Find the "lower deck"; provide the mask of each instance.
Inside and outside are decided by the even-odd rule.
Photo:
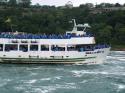
[[[87,63],[85,64],[90,63],[100,63],[97,61],[101,61],[102,62],[106,57],[109,52],[110,48],[104,48],[102,49],[96,49],[93,51],[86,51],[82,52],[76,51],[55,51],[33,52],[26,52],[16,51],[4,52],[0,52],[0,62],[3,63],[34,63],[32,64],[37,63]]]

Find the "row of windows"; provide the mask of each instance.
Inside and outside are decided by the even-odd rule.
[[[67,51],[80,51],[78,52],[87,51],[92,51],[93,50],[92,46],[84,46],[80,45],[82,46],[78,45],[68,45],[67,47]],[[5,44],[5,49],[3,49],[3,45],[1,43],[0,46],[0,51],[17,51],[18,49],[18,45],[16,44]],[[65,51],[65,49],[66,51],[65,46],[51,45],[51,50],[54,51]],[[19,45],[19,51],[27,52],[28,50],[28,45]],[[38,51],[39,50],[39,46],[37,45],[30,45],[29,47],[29,51]],[[40,51],[49,51],[49,45],[40,45]]]
[[[17,51],[18,49],[18,45],[12,44],[6,44],[5,47],[5,51]],[[19,47],[19,51],[27,52],[28,50],[28,45],[20,45]],[[39,50],[39,46],[37,45],[30,45],[29,50],[30,51],[38,51]],[[49,46],[47,45],[41,45],[41,49],[40,47],[41,51],[49,51]],[[0,51],[3,51],[3,45],[0,45]]]

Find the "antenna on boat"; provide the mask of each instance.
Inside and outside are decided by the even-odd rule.
[[[74,19],[73,19],[70,21],[69,22],[74,24],[73,29],[71,32],[72,33],[76,33],[74,34],[81,35],[86,34],[86,32],[85,32],[87,28],[90,28],[90,25],[88,23],[82,24],[76,24],[76,20]],[[78,28],[82,28],[83,29],[79,31]],[[69,33],[68,31],[67,33]]]
[[[74,26],[76,26],[76,20],[74,19],[72,19],[74,23]]]
[[[73,31],[77,31],[77,28],[76,21],[77,20],[73,19],[72,20],[74,24]]]

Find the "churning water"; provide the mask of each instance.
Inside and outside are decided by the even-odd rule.
[[[117,52],[113,51],[107,58],[107,60],[105,64],[97,65],[33,65],[29,64],[25,65],[5,64],[0,64],[0,93],[125,93],[125,52]]]

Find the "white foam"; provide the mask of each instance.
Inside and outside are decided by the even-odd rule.
[[[84,80],[79,83],[85,83],[89,81],[86,80]]]
[[[0,79],[1,83],[0,81],[0,87],[1,87],[5,86],[8,82],[12,81],[12,79]]]
[[[59,89],[57,88],[66,89],[75,89],[78,88],[74,85],[70,85],[68,84],[62,85],[56,84],[55,87],[55,88]]]
[[[2,83],[0,83],[0,87],[2,87],[6,85],[8,83],[6,82]]]
[[[61,71],[65,69],[63,68],[56,68],[57,71]]]
[[[76,88],[75,83],[65,83],[63,84],[55,84],[51,86],[41,86],[41,89],[44,90],[48,90],[49,93],[50,93],[55,90],[58,89],[76,89],[77,87]]]
[[[123,58],[117,60],[124,61],[125,61],[125,59],[121,59]]]
[[[43,78],[39,80],[43,81],[47,81],[52,79],[50,78]]]
[[[125,89],[125,85],[121,84],[112,84],[116,86],[117,86],[118,90],[116,91],[120,92],[118,91]]]
[[[101,72],[95,71],[97,72],[91,71],[89,71],[85,70],[87,71],[83,70],[81,71],[72,71],[72,73],[77,74],[108,74],[108,72],[103,72],[99,71]]]
[[[112,71],[113,72],[101,71],[91,71],[83,70],[79,71],[73,70],[75,71],[71,71],[75,77],[81,77],[85,74],[89,74],[96,75],[100,74],[103,75],[120,75],[125,76],[125,72],[121,72],[117,71],[118,72]]]
[[[125,61],[125,57],[120,55],[121,56],[107,56],[107,60],[108,59],[118,60]]]
[[[116,57],[114,56],[107,56],[107,59],[116,59]]]
[[[24,90],[25,90],[25,88],[21,86],[16,87],[18,86],[14,87],[15,89],[19,91]]]
[[[46,89],[45,91],[45,89],[35,88],[34,92],[41,93],[48,93],[50,91]]]
[[[121,54],[125,54],[125,51],[111,51],[111,53]]]
[[[125,85],[118,85],[118,88],[121,89],[125,89]]]
[[[114,51],[117,53],[124,53],[125,55],[125,51]]]
[[[32,68],[28,67],[30,68],[26,68],[26,70],[30,71],[34,70],[41,69],[41,67],[36,67]]]
[[[75,85],[75,83],[66,83],[64,84],[71,85]]]
[[[31,73],[31,76],[33,76],[37,75],[37,73]]]
[[[42,78],[39,80],[44,81],[48,81],[54,79],[52,80],[57,80],[61,79],[62,76],[55,76],[57,77],[47,78]]]
[[[56,90],[55,86],[42,86],[38,88],[35,88],[33,89],[35,93],[52,93],[52,91]]]
[[[55,79],[61,79],[62,76],[57,76],[55,77],[53,78]]]
[[[29,80],[24,82],[24,83],[28,83],[31,84],[36,82],[38,80],[33,79],[35,80]]]

